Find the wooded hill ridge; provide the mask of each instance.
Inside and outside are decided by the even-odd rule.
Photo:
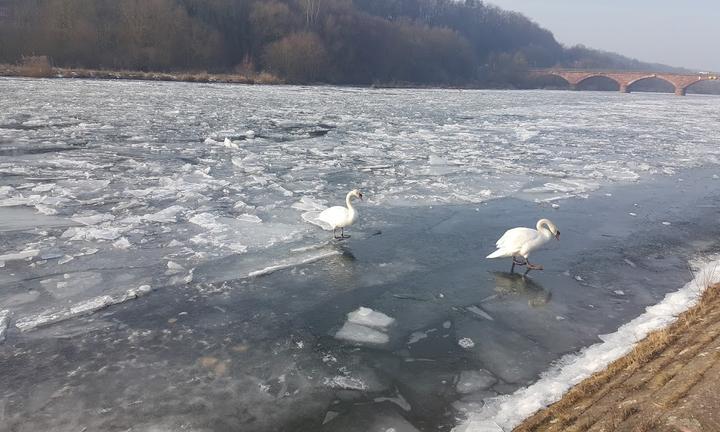
[[[265,70],[290,83],[386,84],[522,86],[528,68],[555,67],[672,71],[683,70],[636,60],[579,46],[567,48],[556,41],[552,33],[519,13],[506,11],[477,0],[80,0],[0,0],[0,63],[17,63],[27,56],[48,56],[56,67],[175,72],[191,71],[231,72],[249,75]]]

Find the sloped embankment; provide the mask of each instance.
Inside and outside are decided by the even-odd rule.
[[[669,327],[652,333],[636,346],[634,350],[573,388],[558,402],[532,416],[515,429],[516,432],[545,431],[579,432],[624,431],[680,431],[685,432],[720,431],[720,394],[717,390],[720,385],[720,284],[708,288],[697,305],[685,312]]]

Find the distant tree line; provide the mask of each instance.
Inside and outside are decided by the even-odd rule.
[[[153,71],[196,71],[252,73],[269,71],[292,83],[322,82],[346,84],[399,83],[456,85],[523,86],[527,68],[556,66],[625,69],[659,69],[660,65],[649,65],[614,54],[596,51],[582,47],[565,48],[556,41],[552,33],[520,14],[504,10],[475,0],[62,0],[0,0],[0,63],[16,63],[24,56],[48,56],[56,66],[83,68]]]

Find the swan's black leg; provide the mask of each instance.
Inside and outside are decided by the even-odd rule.
[[[518,260],[516,256],[513,256],[512,258],[513,264],[512,262],[511,273],[515,272],[514,271],[515,264],[516,265],[523,266],[528,264],[527,261],[522,262]]]
[[[341,227],[341,238],[346,239],[346,238],[350,238],[352,236],[348,235],[345,235],[344,232],[344,227]]]

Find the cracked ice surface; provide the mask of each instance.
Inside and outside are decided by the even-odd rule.
[[[326,205],[341,203],[347,189],[362,187],[374,206],[476,203],[507,195],[545,202],[588,193],[607,183],[632,181],[657,174],[671,175],[680,169],[719,161],[720,148],[712,137],[718,135],[718,123],[705,121],[716,112],[711,98],[692,98],[683,103],[658,97],[623,99],[601,95],[570,95],[563,93],[414,90],[385,90],[207,85],[201,86],[167,83],[60,81],[3,79],[0,84],[4,96],[0,104],[0,210],[5,217],[0,228],[16,231],[35,227],[33,235],[19,236],[0,245],[0,260],[21,267],[7,283],[19,284],[31,274],[36,281],[48,274],[86,270],[102,261],[104,286],[77,301],[105,293],[114,270],[133,265],[146,269],[123,283],[120,291],[144,284],[163,286],[174,281],[151,276],[169,260],[176,260],[189,270],[206,261],[234,254],[267,254],[266,262],[246,273],[287,265],[286,248],[304,246],[306,237],[321,235],[307,221]],[[61,254],[66,258],[28,262],[13,258],[32,249]],[[667,128],[656,134],[658,124],[669,124],[680,115],[685,118],[682,127]],[[94,257],[85,256],[84,248],[103,251]],[[40,290],[38,283],[23,283],[23,289]],[[39,310],[28,304],[20,314]],[[625,124],[631,114],[633,126]]]
[[[720,152],[716,99],[693,97],[682,101],[662,96],[553,92],[504,92],[240,86],[94,81],[0,79],[0,333],[7,339],[0,348],[12,351],[3,384],[10,395],[0,403],[16,423],[64,418],[67,426],[92,430],[123,423],[125,428],[173,430],[213,418],[218,429],[241,430],[251,419],[259,430],[276,430],[297,420],[298,412],[327,410],[327,430],[411,428],[404,419],[425,414],[424,420],[445,418],[454,396],[465,410],[527,384],[559,353],[569,349],[554,332],[545,338],[534,330],[573,324],[585,341],[598,324],[578,326],[575,320],[589,316],[563,303],[587,301],[580,285],[594,275],[566,279],[571,288],[551,301],[548,289],[501,275],[489,276],[468,253],[501,230],[498,213],[477,222],[478,203],[507,196],[548,206],[568,197],[584,197],[601,187],[676,174],[686,168],[717,163]],[[360,187],[369,200],[358,205],[361,217],[350,241],[328,246],[329,234],[314,226],[316,214],[326,206],[341,204],[347,190]],[[605,311],[619,300],[596,289],[592,307]],[[453,222],[454,209],[444,205],[469,204],[471,214]],[[387,281],[433,270],[398,288]],[[648,267],[647,261],[631,254],[633,274]],[[562,263],[586,252],[586,244],[569,249]],[[466,226],[472,226],[478,237],[453,237]],[[647,209],[625,208],[639,224]],[[124,304],[148,291],[149,286],[158,291],[145,299]],[[622,285],[628,303],[638,294]],[[549,351],[533,342],[539,339],[553,348]],[[31,410],[47,406],[51,416]],[[513,215],[512,223],[529,223]],[[608,205],[594,203],[597,213]]]

